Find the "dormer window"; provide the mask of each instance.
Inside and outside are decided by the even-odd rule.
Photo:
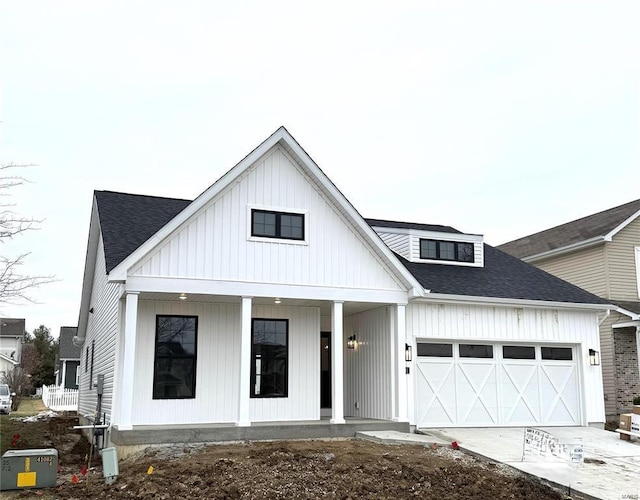
[[[470,263],[474,263],[474,247],[473,243],[448,241],[425,239],[420,239],[420,259],[431,260],[443,260]]]
[[[275,238],[293,240],[304,240],[304,229],[305,227],[304,214],[281,212],[253,209],[251,212],[251,236],[258,237]]]

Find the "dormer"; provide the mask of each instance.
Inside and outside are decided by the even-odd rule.
[[[483,235],[461,233],[453,228],[444,226],[398,222],[370,219],[366,220],[390,249],[410,262],[461,266],[470,267],[484,267]]]

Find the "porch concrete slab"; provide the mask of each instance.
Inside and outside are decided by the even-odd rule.
[[[461,449],[482,457],[507,464],[526,473],[534,475],[562,487],[566,488],[567,493],[577,492],[587,497],[602,499],[640,498],[640,441],[633,442],[620,440],[618,433],[590,427],[543,427],[537,428],[548,432],[564,444],[583,444],[585,463],[573,464],[567,461],[548,460],[528,457],[523,461],[524,428],[466,428],[426,429],[425,431],[449,442],[456,440]]]
[[[450,446],[450,443],[442,439],[427,433],[418,434],[402,432],[391,430],[384,430],[380,431],[360,431],[356,433],[355,438],[370,441],[382,444],[391,444],[400,445],[409,444],[420,445],[430,447],[434,445],[443,446]]]
[[[110,428],[110,441],[117,446],[150,445],[184,443],[211,443],[254,440],[259,441],[298,439],[353,438],[358,431],[369,430],[394,430],[404,432],[409,432],[409,423],[370,419],[355,419],[347,418],[345,424],[332,424],[326,419],[310,421],[287,421],[254,423],[250,426],[242,427],[231,424],[194,424],[172,425],[135,426],[130,430],[120,430],[116,427]]]

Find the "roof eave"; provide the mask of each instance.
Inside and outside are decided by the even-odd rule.
[[[607,241],[611,241],[612,238],[619,232],[639,217],[640,217],[640,209],[631,216],[626,219],[606,235],[605,238]]]
[[[429,294],[413,299],[418,302],[435,302],[464,303],[472,305],[492,305],[511,306],[530,307],[535,308],[574,309],[598,311],[616,310],[617,306],[610,304],[577,303],[567,302],[502,298],[495,297],[473,296],[460,295],[436,293],[429,293]]]
[[[592,238],[554,249],[529,256],[521,257],[524,262],[531,263],[568,253],[588,248],[612,240],[607,236],[597,236]]]

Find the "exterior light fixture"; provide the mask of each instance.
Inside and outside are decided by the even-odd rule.
[[[410,345],[406,344],[405,345],[405,361],[407,362],[411,362],[412,360],[412,348]]]
[[[593,349],[589,349],[589,362],[591,366],[596,366],[600,365],[600,359],[599,352]]]
[[[279,298],[275,298],[274,300],[274,304],[278,305],[281,304],[281,299]]]
[[[347,347],[349,349],[354,349],[358,346],[356,336],[355,334],[349,337],[348,336]]]
[[[181,300],[185,300],[187,299],[187,295],[184,293],[180,293],[179,298]]]

